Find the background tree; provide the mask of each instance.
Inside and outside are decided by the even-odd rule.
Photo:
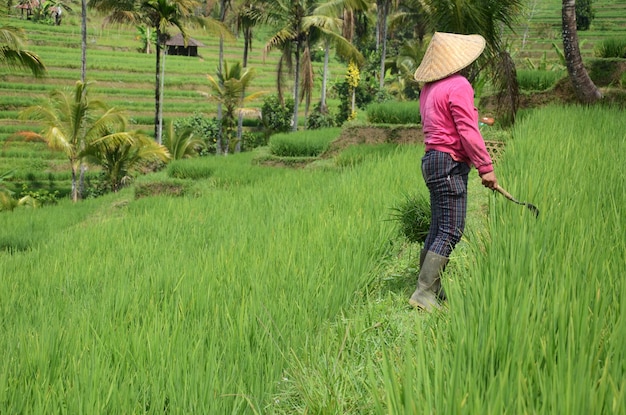
[[[319,32],[324,48],[324,63],[322,77],[321,95],[319,108],[322,113],[327,113],[326,94],[329,69],[330,48],[333,44],[338,55],[348,61],[352,61],[362,65],[364,60],[363,55],[352,45],[350,41],[343,36],[344,31],[343,26],[345,22],[340,16],[353,16],[354,11],[359,10],[366,10],[368,6],[367,2],[363,0],[342,0],[338,1],[332,1],[320,4],[314,11],[314,15],[328,16],[330,18],[320,22]]]
[[[593,8],[593,0],[575,0],[576,24],[577,30],[583,31],[588,30],[590,26],[592,21],[595,17],[595,12]]]
[[[590,78],[584,66],[580,52],[577,34],[576,23],[575,0],[562,0],[562,33],[567,70],[575,92],[580,102],[585,103],[592,103],[602,98],[602,94]]]
[[[130,139],[121,143],[117,141],[106,139],[93,142],[81,152],[81,157],[87,162],[101,167],[106,185],[105,190],[116,192],[131,181],[133,172],[154,162],[167,162],[170,158],[170,154],[165,146],[159,144],[141,132],[133,131],[126,133]],[[120,133],[110,129],[106,134],[110,137]]]
[[[162,143],[162,117],[161,113],[162,99],[161,89],[162,85],[161,78],[163,69],[162,62],[164,45],[168,38],[168,28],[173,27],[179,30],[186,42],[188,38],[185,22],[201,25],[210,31],[218,33],[231,39],[232,35],[220,22],[195,15],[195,11],[201,6],[197,0],[89,0],[89,5],[97,10],[108,14],[104,24],[120,23],[135,25],[135,26],[144,24],[154,29],[156,34],[156,43],[155,92],[155,120],[154,133],[157,143]]]
[[[224,145],[223,153],[227,154],[236,134],[236,123],[238,112],[242,109],[243,104],[259,97],[264,92],[258,92],[245,97],[242,96],[242,92],[247,88],[255,76],[255,72],[253,68],[242,69],[241,64],[238,62],[230,66],[225,62],[221,71],[218,70],[216,79],[208,74],[209,85],[213,94],[212,96],[217,102],[222,104],[224,110],[221,121],[223,129]],[[236,142],[236,151],[240,150],[240,143]]]
[[[176,128],[174,122],[170,121],[167,125],[164,131],[164,139],[163,143],[169,152],[172,159],[179,160],[177,159],[189,158],[197,156],[206,146],[203,140],[194,133],[194,129],[190,126],[180,128],[180,131]]]
[[[315,1],[303,0],[269,0],[260,2],[262,5],[259,20],[273,28],[273,33],[265,45],[264,54],[276,49],[281,51],[277,73],[277,86],[279,97],[282,103],[283,78],[286,70],[294,75],[293,88],[293,96],[295,104],[293,115],[292,130],[297,130],[298,124],[299,103],[302,97],[310,98],[313,86],[313,75],[311,55],[311,46],[320,39],[321,34],[337,39],[341,37],[332,30],[333,26],[337,26],[336,17],[315,13],[319,6]]]
[[[46,67],[37,55],[24,49],[24,33],[22,29],[10,26],[0,26],[0,65],[29,70],[34,76],[39,77],[44,76],[46,72]]]
[[[122,112],[114,108],[110,108],[103,102],[96,100],[90,100],[85,90],[87,84],[77,81],[73,93],[67,93],[63,91],[52,91],[49,101],[45,104],[28,107],[20,113],[20,119],[36,120],[43,124],[42,132],[24,132],[18,133],[28,140],[41,140],[46,142],[51,149],[64,152],[70,163],[72,182],[72,200],[77,201],[80,197],[76,174],[85,153],[92,146],[106,143],[111,146],[118,145],[133,144],[136,139],[134,134],[125,131],[126,119]]]
[[[144,24],[154,29],[156,34],[156,50],[155,87],[155,107],[154,134],[156,142],[161,143],[162,122],[161,117],[161,63],[164,45],[168,38],[167,28],[173,26],[179,30],[186,42],[188,37],[183,21],[185,17],[193,15],[195,9],[200,4],[194,0],[154,0],[138,1],[126,0],[122,1],[110,0],[90,0],[89,4],[97,10],[109,13],[104,23],[120,23],[136,25]]]
[[[255,17],[261,16],[253,1],[248,1],[246,0],[239,4],[234,14],[234,24],[236,33],[241,33],[244,40],[244,44],[242,60],[243,69],[245,70],[248,65],[248,55],[252,47],[253,35],[253,28],[259,23]],[[243,112],[240,111],[238,116],[237,133],[237,140],[239,144],[242,140],[243,130]],[[245,96],[245,88],[242,92],[242,100]]]
[[[377,50],[380,54],[380,66],[379,89],[382,91],[384,87],[385,69],[385,63],[387,52],[388,24],[388,17],[396,2],[392,0],[376,0],[377,14]]]

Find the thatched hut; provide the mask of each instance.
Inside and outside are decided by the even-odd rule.
[[[34,10],[35,9],[41,7],[40,0],[24,0],[14,7],[21,11],[21,16],[24,17],[24,13],[26,13],[26,19],[30,19],[33,14]]]
[[[198,47],[204,47],[205,45],[198,41],[190,37],[189,36],[186,47],[182,34],[179,33],[171,38],[166,42],[167,50],[167,55],[192,56],[198,56]]]

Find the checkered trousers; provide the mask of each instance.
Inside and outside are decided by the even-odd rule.
[[[448,153],[432,150],[427,152],[422,159],[422,174],[430,193],[431,215],[431,223],[428,235],[425,241],[424,248],[440,255],[448,257],[461,238],[464,230],[467,207],[467,185],[470,166],[466,163],[455,161]]]

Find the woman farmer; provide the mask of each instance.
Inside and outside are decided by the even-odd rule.
[[[497,179],[478,124],[478,114],[474,104],[474,91],[468,80],[459,73],[477,59],[485,48],[485,39],[479,35],[464,35],[436,32],[433,36],[422,61],[414,75],[417,82],[425,83],[420,93],[420,110],[424,136],[425,154],[422,159],[422,174],[430,193],[431,223],[420,257],[420,270],[416,289],[409,301],[410,305],[429,311],[440,306],[440,301],[445,301],[445,295],[441,286],[440,277],[456,244],[460,241],[465,225],[467,201],[467,183],[471,165],[475,166],[484,186],[494,190],[497,185]]]

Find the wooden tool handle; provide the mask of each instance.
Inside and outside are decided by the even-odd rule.
[[[496,190],[508,199],[515,202],[516,203],[520,203],[509,193],[499,185],[497,185],[496,188]]]

